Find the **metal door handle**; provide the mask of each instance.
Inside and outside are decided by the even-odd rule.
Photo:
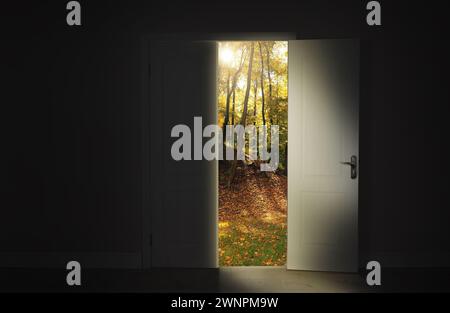
[[[357,157],[353,155],[354,156],[351,156],[350,162],[340,162],[341,164],[348,165],[351,167],[351,179],[356,179],[357,177]]]

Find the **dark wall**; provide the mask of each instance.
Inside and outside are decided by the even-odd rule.
[[[198,3],[179,2],[121,1],[116,4],[105,1],[82,1],[82,27],[66,26],[65,1],[23,3],[2,5],[0,25],[1,39],[1,134],[0,179],[1,183],[0,254],[17,253],[141,253],[143,179],[141,129],[142,54],[141,37],[150,33],[192,32],[295,32],[298,38],[326,38],[361,37],[360,216],[360,239],[362,259],[380,259],[394,265],[450,265],[450,212],[446,192],[448,171],[445,132],[448,128],[445,113],[448,102],[447,74],[449,66],[444,29],[445,17],[438,2],[418,7],[408,1],[382,1],[382,27],[370,27],[365,24],[365,1],[298,1],[292,3],[252,1],[229,1]]]

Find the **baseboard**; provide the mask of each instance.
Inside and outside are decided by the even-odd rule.
[[[74,260],[79,262],[83,268],[101,268],[134,269],[138,269],[142,268],[142,258],[141,253],[52,253],[0,253],[0,267],[21,268],[65,268],[67,263],[68,262]]]

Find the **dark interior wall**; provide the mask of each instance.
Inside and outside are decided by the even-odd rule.
[[[450,214],[446,191],[448,170],[445,134],[447,127],[445,109],[449,102],[446,76],[449,65],[443,30],[445,19],[438,3],[419,7],[405,1],[382,1],[382,26],[374,29],[365,24],[365,1],[327,1],[265,2],[260,1],[207,3],[131,1],[112,2],[102,1],[81,1],[83,15],[81,28],[66,26],[66,1],[7,4],[1,11],[1,144],[1,183],[0,254],[17,253],[141,253],[142,226],[141,209],[143,170],[141,137],[142,35],[152,33],[189,32],[294,32],[299,38],[361,37],[360,216],[360,240],[362,259],[381,259],[393,265],[450,265]]]
[[[99,21],[93,28],[85,27],[75,31],[65,24],[65,2],[24,4],[2,12],[2,78],[2,184],[2,212],[0,232],[0,253],[84,253],[89,254],[132,253],[141,251],[141,180],[140,81],[139,71],[141,51],[139,37],[124,30],[108,29],[107,24],[114,26],[108,15],[98,15]],[[93,9],[86,7],[86,25]],[[94,11],[102,7],[100,2]]]

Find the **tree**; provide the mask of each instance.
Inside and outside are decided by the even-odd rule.
[[[235,123],[235,100],[236,92],[237,91],[233,90],[232,101],[232,121],[231,125],[234,125]]]
[[[261,42],[258,42],[260,54],[261,64],[261,87],[262,105],[262,110],[261,108],[262,113],[262,117],[263,125],[266,125],[265,114],[265,106],[264,87],[264,62],[262,50]]]
[[[246,123],[248,109],[248,105],[249,97],[251,86],[251,79],[253,62],[254,50],[254,44],[252,41],[251,44],[249,63],[247,74],[246,89],[245,96],[243,104],[243,112],[241,117],[240,124],[245,127]],[[235,157],[233,161],[233,164],[231,169],[229,178],[228,183],[228,187],[230,187],[235,175],[237,164],[237,158]]]
[[[255,78],[253,88],[254,86],[254,100],[253,117],[253,124],[256,125],[257,111],[257,94],[258,84],[258,80],[259,79]]]
[[[251,78],[253,61],[254,51],[254,44],[252,41],[251,45],[250,56],[246,85],[246,91],[244,101],[244,105],[243,112],[240,123],[242,125],[243,125],[245,128],[248,109],[248,104],[250,91],[251,85]]]
[[[270,44],[266,43],[266,47],[267,63],[267,73],[269,85],[269,89],[268,106],[271,110],[272,108],[272,85],[270,63],[270,52],[269,45]],[[262,54],[261,57],[262,59]],[[261,47],[260,48],[261,50]]]
[[[229,111],[230,93],[230,84],[231,72],[229,68],[226,83],[226,106],[224,122],[224,126],[228,124],[229,118]]]
[[[227,82],[226,97],[226,112],[224,121],[223,128],[225,128],[225,126],[229,124],[229,107],[231,94],[234,93],[237,85],[238,78],[244,64],[245,59],[244,58],[245,49],[242,49],[240,61],[239,66],[237,70],[234,74],[232,80],[232,85],[230,90],[229,86],[229,82],[230,72],[229,73]]]

